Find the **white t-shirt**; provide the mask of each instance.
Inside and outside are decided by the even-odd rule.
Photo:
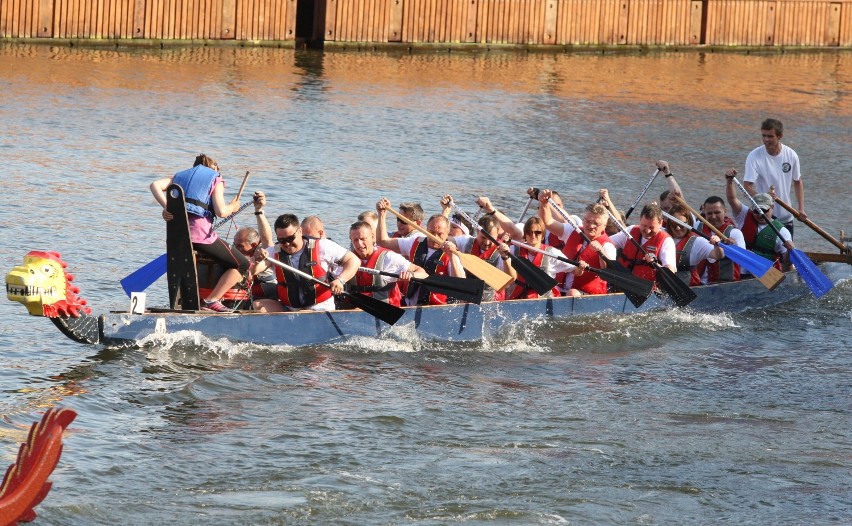
[[[400,274],[408,270],[411,264],[406,258],[399,254],[390,250],[389,249],[382,260],[381,271],[397,274]],[[392,282],[397,280],[397,278],[391,277],[386,277],[388,281]]]
[[[710,254],[715,247],[707,240],[699,236],[695,236],[696,238],[692,245],[689,257],[689,266],[696,266],[702,259],[709,259]],[[677,248],[677,244],[684,238],[672,238]],[[716,261],[711,258],[711,262]]]
[[[673,238],[669,237],[664,241],[657,257],[661,265],[668,267],[676,267],[676,247]],[[622,231],[610,236],[610,240],[616,248],[624,248],[627,243],[633,243],[629,239],[628,233],[624,231]],[[643,247],[650,240],[642,235],[640,243]],[[627,231],[632,234],[634,229],[639,229],[638,225],[629,226]]]
[[[770,155],[764,146],[757,147],[747,156],[743,181],[754,183],[757,193],[769,193],[770,186],[774,186],[776,195],[785,202],[791,204],[790,193],[792,182],[801,180],[799,158],[795,151],[791,148],[781,143],[781,152],[776,156]],[[787,223],[793,219],[792,214],[780,205],[776,203],[772,214],[783,223]]]

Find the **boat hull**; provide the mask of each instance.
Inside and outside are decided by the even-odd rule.
[[[301,346],[330,343],[357,337],[377,338],[403,336],[413,333],[419,339],[455,342],[475,341],[498,336],[524,319],[558,319],[606,313],[620,314],[674,308],[666,298],[653,295],[639,308],[634,307],[622,294],[521,300],[407,308],[403,316],[393,328],[363,311],[301,312],[263,314],[250,312],[229,314],[199,312],[193,313],[170,312],[137,314],[115,312],[99,316],[100,337],[98,342],[110,346],[137,345],[145,339],[186,331],[198,332],[208,338],[268,345]],[[695,287],[697,297],[689,306],[690,310],[701,312],[737,312],[753,308],[763,308],[790,300],[808,293],[808,287],[795,272],[791,272],[779,287],[770,293],[757,279]],[[833,281],[849,275],[849,266],[834,264],[840,272],[832,277]]]

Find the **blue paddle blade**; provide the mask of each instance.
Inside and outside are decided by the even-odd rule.
[[[757,277],[763,277],[773,266],[773,261],[753,253],[734,244],[728,245],[722,245],[727,257],[748,271],[753,275]]]
[[[167,255],[163,254],[124,278],[120,282],[123,289],[129,298],[133,292],[142,292],[167,272]]]
[[[829,278],[823,274],[808,256],[803,252],[794,248],[791,252],[791,260],[795,266],[799,274],[817,298],[821,297],[833,287],[833,284]]]

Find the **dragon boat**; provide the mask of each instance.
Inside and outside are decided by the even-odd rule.
[[[73,276],[66,272],[67,265],[56,252],[31,251],[24,258],[24,264],[13,269],[6,277],[7,299],[24,304],[31,315],[48,317],[61,332],[76,342],[111,347],[139,346],[157,337],[192,330],[209,338],[264,345],[302,346],[337,342],[356,337],[387,338],[394,339],[416,337],[427,340],[461,342],[497,338],[515,328],[521,320],[557,319],[606,313],[621,314],[675,308],[668,297],[653,294],[638,308],[621,293],[568,297],[524,299],[495,302],[463,303],[435,306],[406,307],[400,319],[392,326],[363,310],[342,310],[327,312],[300,311],[280,313],[237,312],[228,314],[166,308],[151,308],[139,313],[113,311],[95,316],[73,283]],[[779,304],[809,294],[809,288],[804,279],[795,271],[786,272],[784,282],[770,292],[758,279],[752,279],[693,287],[696,297],[687,308],[698,312],[737,312]],[[847,252],[842,254],[823,254],[809,253],[832,282],[850,278],[852,258]]]

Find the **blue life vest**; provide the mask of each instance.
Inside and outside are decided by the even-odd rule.
[[[172,182],[181,186],[184,191],[185,204],[187,212],[202,217],[213,217],[213,207],[211,199],[211,190],[213,182],[219,174],[212,169],[199,164],[198,166],[176,173],[173,178]]]

